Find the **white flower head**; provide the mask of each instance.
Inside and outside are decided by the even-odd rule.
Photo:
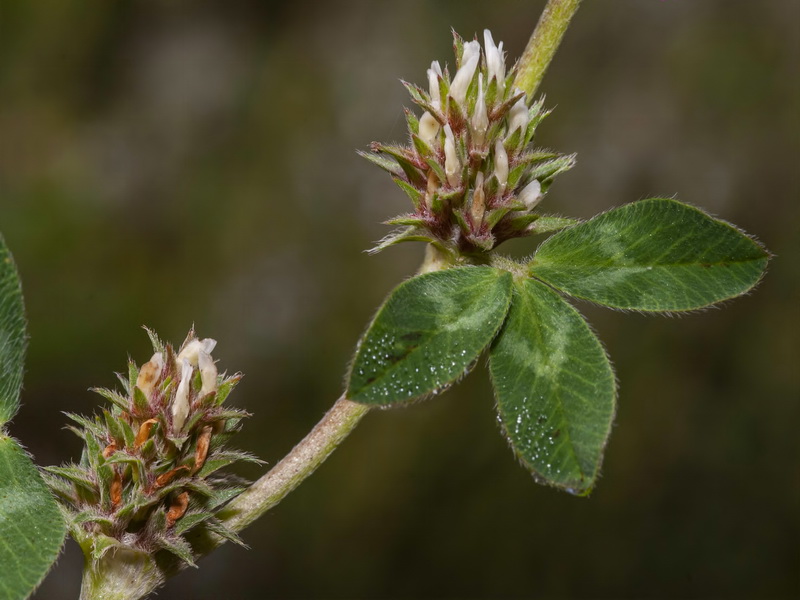
[[[432,116],[430,112],[426,111],[419,120],[419,134],[421,139],[429,145],[433,145],[440,128],[439,122]]]
[[[533,210],[541,201],[543,197],[541,190],[541,183],[536,179],[534,179],[525,186],[519,194],[518,199],[525,204],[528,211]]]
[[[494,42],[490,31],[487,28],[484,32],[484,44],[487,68],[487,87],[494,77],[497,82],[498,90],[501,95],[504,91],[505,75],[505,61],[503,53],[503,41],[497,47]]]
[[[507,182],[509,170],[508,155],[501,140],[497,140],[495,145],[494,162],[494,174],[499,182],[502,193],[505,189]]]
[[[445,156],[445,172],[449,185],[456,188],[460,183],[460,177],[461,165],[456,152],[454,135],[449,124],[444,126],[445,136],[445,142],[444,146]]]

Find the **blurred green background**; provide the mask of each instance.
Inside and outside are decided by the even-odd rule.
[[[158,598],[780,598],[800,595],[800,178],[800,2],[793,0],[586,0],[542,85],[554,113],[539,131],[538,144],[578,155],[578,167],[558,180],[545,202],[546,210],[581,218],[646,196],[678,196],[755,234],[777,255],[757,292],[714,310],[673,318],[621,314],[581,305],[610,352],[620,379],[619,409],[600,484],[588,500],[538,486],[514,460],[496,425],[487,377],[479,371],[437,401],[370,415],[322,469],[244,535],[252,550],[226,546],[165,586]],[[398,78],[423,83],[431,59],[452,62],[450,26],[468,38],[489,26],[513,59],[520,54],[545,2],[512,0],[271,2],[0,0],[0,225],[22,273],[31,333],[22,409],[11,428],[42,465],[77,458],[80,446],[59,411],[91,412],[98,402],[89,386],[113,386],[129,355],[140,363],[151,355],[143,323],[179,344],[193,322],[201,336],[215,337],[220,368],[247,374],[232,400],[253,413],[238,444],[274,464],[313,425],[339,394],[350,353],[365,324],[390,288],[416,270],[423,247],[409,244],[370,258],[362,252],[389,230],[378,222],[405,210],[406,199],[384,174],[354,154],[372,140],[404,140],[402,106],[411,106]],[[72,542],[35,597],[41,599],[77,598],[82,557]],[[510,245],[512,252],[532,252],[536,241]]]

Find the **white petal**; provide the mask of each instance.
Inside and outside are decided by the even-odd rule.
[[[439,83],[439,75],[432,69],[428,69],[427,73],[429,85],[429,91],[431,99],[433,103],[441,103],[441,97]]]
[[[542,198],[541,189],[541,185],[538,180],[534,179],[522,189],[518,197],[526,206],[529,211],[533,209],[537,205],[538,205]]]
[[[210,354],[201,351],[198,356],[198,362],[201,375],[202,387],[200,393],[200,397],[217,390],[217,378],[218,370]]]
[[[501,94],[504,90],[505,72],[505,63],[503,53],[503,44],[501,41],[498,47],[495,45],[490,31],[488,29],[484,31],[484,40],[487,68],[487,87],[493,78],[497,79],[498,90]]]
[[[470,56],[467,61],[463,62],[461,67],[456,74],[450,86],[450,96],[458,103],[462,105],[465,99],[468,87],[471,82],[479,61],[480,55],[477,53]],[[466,53],[466,45],[465,47],[465,55]]]
[[[439,123],[430,113],[426,111],[419,120],[419,135],[426,143],[433,146],[440,127]]]
[[[457,187],[460,183],[460,175],[461,165],[456,152],[454,138],[450,124],[444,126],[445,134],[445,142],[444,146],[445,156],[445,173],[449,184],[453,187]]]
[[[178,361],[185,359],[187,359],[193,367],[198,365],[198,352],[203,351],[210,354],[216,345],[216,340],[207,338],[202,340],[195,339],[185,346],[178,356]]]
[[[181,379],[174,398],[171,411],[173,419],[172,426],[175,433],[179,432],[183,426],[189,413],[189,393],[193,370],[192,366],[186,358],[182,359]]]

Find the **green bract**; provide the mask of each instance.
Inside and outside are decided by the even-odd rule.
[[[15,600],[27,597],[43,578],[58,555],[65,535],[65,525],[55,502],[30,458],[16,441],[8,436],[5,426],[18,410],[24,360],[26,329],[21,288],[13,260],[2,237],[0,239],[0,600]]]

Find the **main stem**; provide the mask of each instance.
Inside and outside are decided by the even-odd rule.
[[[520,60],[514,86],[525,92],[529,98],[533,97],[569,25],[572,18],[579,7],[581,0],[548,0],[538,23]]]

